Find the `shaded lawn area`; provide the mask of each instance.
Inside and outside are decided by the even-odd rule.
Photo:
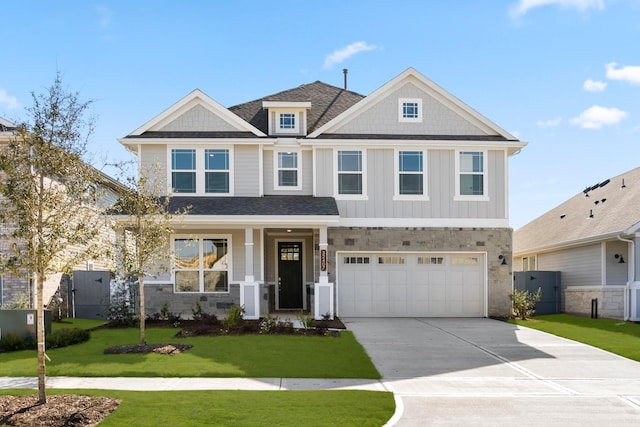
[[[118,409],[100,423],[100,427],[134,425],[138,427],[166,425],[195,426],[207,425],[216,426],[300,426],[383,426],[393,414],[395,409],[393,394],[386,392],[356,391],[349,390],[339,391],[178,391],[145,392],[110,390],[48,390],[48,394],[76,394],[111,397],[123,400]],[[18,395],[35,393],[33,390],[17,389],[0,390],[0,395]]]
[[[137,343],[139,336],[138,328],[100,329],[92,331],[88,342],[61,348],[48,350],[47,376],[67,376],[180,377],[274,377],[297,378],[353,378],[380,379],[380,375],[362,347],[350,331],[342,331],[339,337],[284,335],[256,335],[174,338],[179,328],[146,328],[147,343],[175,343],[192,344],[193,348],[181,354],[169,355],[151,353],[145,354],[103,354],[106,348],[121,345]],[[27,350],[18,352],[0,353],[0,376],[37,376],[36,350]]]
[[[555,314],[536,316],[526,321],[518,320],[510,320],[511,323],[539,330],[576,341],[591,345],[633,360],[640,361],[640,324],[612,319],[595,319],[564,314]]]

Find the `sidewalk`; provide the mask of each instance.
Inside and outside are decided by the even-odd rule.
[[[66,389],[99,389],[145,391],[188,390],[265,390],[272,391],[295,390],[354,390],[389,391],[380,380],[364,379],[325,379],[303,378],[164,378],[152,377],[148,378],[116,377],[47,377],[46,384],[47,388]],[[38,388],[37,377],[0,377],[0,389],[15,388]]]

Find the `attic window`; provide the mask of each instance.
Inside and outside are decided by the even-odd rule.
[[[295,129],[296,127],[295,113],[280,113],[279,124],[280,129]]]
[[[398,117],[400,122],[422,122],[422,99],[418,98],[399,98],[399,108]]]

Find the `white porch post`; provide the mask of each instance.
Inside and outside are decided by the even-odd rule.
[[[245,310],[244,319],[259,319],[260,316],[259,283],[255,282],[254,269],[254,255],[253,228],[247,227],[245,230],[245,276],[244,281],[240,283],[240,304]]]
[[[631,279],[627,284],[630,303],[629,306],[629,320],[634,321],[640,321],[640,270],[638,267],[640,264],[640,252],[639,248],[640,242],[640,232],[636,232],[632,241],[628,245],[630,253],[628,257],[629,263],[629,275]]]
[[[334,301],[334,288],[333,283],[329,283],[327,268],[328,249],[327,236],[327,227],[320,227],[319,233],[320,267],[319,282],[314,284],[314,319],[321,320],[326,313],[333,319],[335,314]]]

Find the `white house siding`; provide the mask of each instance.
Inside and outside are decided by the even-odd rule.
[[[319,148],[315,150],[315,161],[316,165],[314,173],[315,175],[315,195],[322,197],[333,196],[334,194],[333,184],[334,176],[333,172],[334,168],[333,161],[333,149]]]
[[[302,186],[301,190],[275,190],[274,159],[275,150],[265,150],[263,158],[264,180],[264,195],[313,195],[313,155],[311,150],[301,150],[301,157],[299,165],[301,173],[298,179],[301,179]]]
[[[441,103],[441,101],[429,95],[412,83],[407,83],[387,97],[361,113],[357,117],[335,130],[335,133],[354,134],[386,134],[409,135],[413,134],[440,135],[485,135],[485,132]],[[423,121],[416,123],[398,122],[398,102],[399,98],[422,98]]]
[[[238,129],[204,107],[200,105],[196,105],[178,116],[176,119],[159,129],[153,129],[160,131],[237,131]]]
[[[260,182],[259,178],[260,174],[259,161],[259,147],[255,145],[246,146],[237,144],[234,148],[234,163],[233,167],[234,191],[234,196],[241,196],[256,197],[260,195]]]
[[[149,181],[154,183],[158,190],[167,190],[167,149],[166,145],[141,145],[141,154],[139,160],[140,168],[149,175]]]

